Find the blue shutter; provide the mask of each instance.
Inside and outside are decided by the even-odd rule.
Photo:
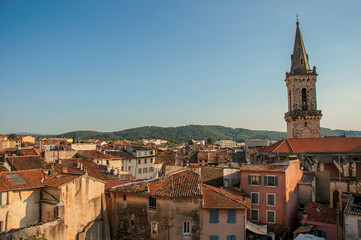
[[[218,236],[214,235],[211,235],[210,238],[210,240],[218,240]]]
[[[248,175],[248,184],[251,185],[252,179],[251,180],[251,175]]]
[[[275,180],[275,186],[278,186],[278,177],[276,175]]]
[[[210,210],[210,223],[218,223],[219,221],[218,210]]]
[[[227,222],[230,223],[236,223],[236,210],[228,210],[228,217]]]
[[[268,184],[268,177],[266,176],[264,176],[264,185],[267,186]]]

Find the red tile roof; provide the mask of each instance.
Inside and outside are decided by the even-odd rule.
[[[219,188],[211,186],[204,184],[202,184],[202,189],[203,201],[202,208],[213,209],[243,209],[250,208],[250,198],[246,198],[246,197],[238,194],[234,194],[235,192],[231,193],[231,192],[224,189]]]
[[[10,165],[16,170],[21,170],[36,169],[49,168],[48,164],[46,163],[44,159],[39,156],[33,156],[29,155],[31,156],[21,156],[7,157],[7,159]]]
[[[94,150],[81,150],[77,152],[78,157],[80,157],[88,159],[118,159],[120,158],[106,153],[104,154],[98,151]]]
[[[128,183],[140,181],[138,179],[134,180],[126,180],[122,179],[124,180],[108,180],[106,181],[105,190],[109,189],[116,186],[122,185]]]
[[[269,146],[259,150],[261,152],[289,153],[315,152],[361,152],[361,138],[357,137],[350,138],[344,137],[335,137],[331,138],[325,137],[327,138],[295,138],[285,139]]]
[[[55,171],[59,172],[63,172],[63,167],[67,167],[67,169],[68,173],[75,174],[83,174],[85,170],[85,168],[87,168],[88,174],[89,176],[103,181],[108,180],[116,179],[116,177],[111,175],[105,170],[101,169],[99,165],[91,160],[87,160],[79,158],[74,158],[70,159],[62,159],[58,162],[61,164],[54,164]],[[80,165],[82,165],[82,170],[80,169],[81,167]]]
[[[18,154],[23,156],[28,155],[39,155],[38,151],[37,151],[33,148],[28,149],[24,148],[18,150]]]
[[[43,186],[42,180],[45,175],[41,170],[21,170],[23,171],[1,172],[0,173],[0,191],[19,190],[24,189],[28,189],[39,188]]]
[[[166,176],[150,180],[146,180],[138,182],[130,183],[122,185],[109,189],[109,191],[119,193],[124,193],[142,195],[158,197],[197,197],[202,195],[201,191],[201,187],[200,176],[196,173],[190,170],[184,170],[178,172],[172,173]]]
[[[308,201],[305,210],[308,216],[307,220],[303,218],[302,222],[306,222],[307,221],[325,223],[336,224],[336,209],[330,208],[318,203],[310,201]]]
[[[77,175],[62,173],[58,173],[53,175],[52,175],[44,180],[44,185],[49,187],[53,187],[57,188],[61,186],[62,185],[74,180],[79,177],[81,177],[81,175]]]
[[[240,171],[252,171],[259,172],[285,172],[288,167],[288,165],[264,165],[259,164],[255,165],[243,165],[240,169]]]

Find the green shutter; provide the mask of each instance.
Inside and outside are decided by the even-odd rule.
[[[268,177],[266,176],[264,176],[264,185],[267,186],[268,184]]]
[[[278,177],[276,175],[275,180],[275,186],[278,186]]]
[[[252,182],[251,176],[252,175],[248,175],[248,184],[251,185],[251,180]]]
[[[262,176],[259,176],[259,185],[262,185]]]

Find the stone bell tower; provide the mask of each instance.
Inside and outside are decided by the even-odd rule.
[[[284,118],[287,124],[287,138],[316,138],[320,137],[320,121],[322,114],[320,110],[317,110],[316,97],[316,84],[317,76],[315,65],[311,71],[309,64],[300,29],[298,19],[296,25],[296,32],[293,53],[291,56],[291,66],[290,73],[286,72],[286,78],[285,80],[288,92],[288,112],[286,113]]]

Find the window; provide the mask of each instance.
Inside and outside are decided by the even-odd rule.
[[[2,205],[2,192],[0,192],[0,205]],[[1,229],[0,228],[0,230],[1,230]]]
[[[183,222],[183,235],[190,235],[190,222]]]
[[[144,163],[146,164],[147,163],[147,159],[144,159]]]
[[[218,223],[219,221],[218,210],[210,210],[210,223]]]
[[[236,240],[236,236],[234,235],[229,235],[231,236],[227,236],[227,240]]]
[[[267,222],[274,223],[275,221],[275,211],[267,211]]]
[[[218,236],[216,235],[211,235],[209,239],[212,240],[218,240]]]
[[[261,183],[261,177],[258,175],[249,175],[248,178],[248,183],[251,185],[260,185]]]
[[[156,198],[150,197],[149,198],[148,204],[149,202],[148,206],[149,204],[149,209],[156,209]]]
[[[139,164],[141,164],[141,160],[139,158],[138,163]]]
[[[142,169],[140,167],[138,170],[138,174],[141,174],[142,173]]]
[[[0,221],[0,232],[4,231],[3,230],[3,223],[4,222]]]
[[[302,90],[302,110],[307,110],[307,90],[308,89],[304,88]]]
[[[129,165],[128,170],[129,171],[131,171],[131,167]]]
[[[138,152],[138,156],[141,156],[141,152]]]
[[[153,167],[149,167],[149,172],[153,172],[154,171]]]
[[[227,222],[230,223],[236,223],[236,210],[228,210],[228,217]]]
[[[361,238],[361,220],[358,220],[358,237]]]
[[[143,168],[143,173],[148,173],[148,168]]]
[[[271,206],[275,206],[275,194],[271,194],[267,193],[267,205]]]
[[[126,201],[126,195],[124,193],[123,197],[123,201]]]
[[[153,158],[152,159],[151,157],[150,162],[153,163]]]
[[[264,179],[264,185],[269,186],[277,186],[278,184],[278,177],[274,176],[265,176]]]
[[[259,210],[257,209],[251,209],[251,220],[253,220],[258,221],[259,219]]]
[[[157,234],[158,232],[158,223],[156,222],[151,222],[151,234]]]
[[[259,204],[259,193],[257,192],[252,192],[251,195],[251,203],[254,204]]]

